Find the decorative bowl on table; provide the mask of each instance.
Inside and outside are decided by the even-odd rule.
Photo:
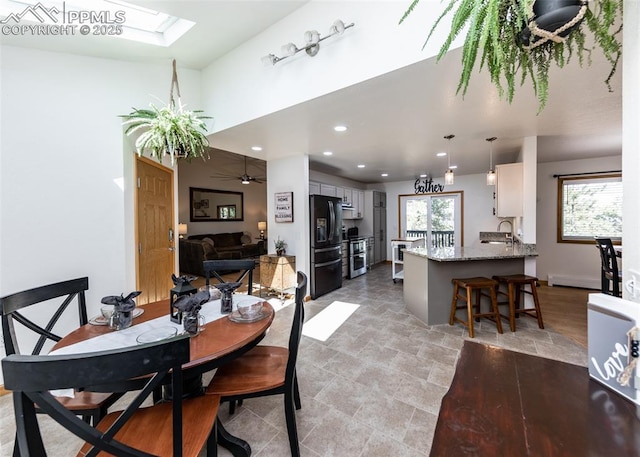
[[[249,320],[249,319],[253,319],[259,317],[262,313],[262,308],[263,306],[261,301],[252,303],[250,302],[238,303],[237,306],[238,312],[242,318]]]
[[[137,336],[136,340],[138,344],[145,344],[160,341],[166,339],[171,338],[177,335],[177,330],[175,327],[167,326],[152,329],[144,332]]]

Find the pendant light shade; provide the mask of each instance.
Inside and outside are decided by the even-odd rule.
[[[495,172],[493,168],[492,159],[492,148],[493,142],[498,138],[496,137],[490,137],[492,138],[487,138],[486,141],[489,142],[490,146],[490,162],[489,171],[487,172],[486,179],[486,184],[490,186],[494,186],[496,183],[496,176]]]
[[[452,169],[448,169],[445,174],[445,185],[450,185],[454,184],[454,173]]]
[[[454,173],[452,167],[451,169],[450,156],[451,154],[450,147],[447,147],[448,168],[445,174],[445,185],[452,185],[454,182]],[[444,137],[449,143],[451,139],[455,137],[455,135],[451,134],[449,134]]]
[[[489,186],[494,186],[496,183],[496,175],[494,171],[493,170],[489,170],[487,173],[486,178],[486,184]]]

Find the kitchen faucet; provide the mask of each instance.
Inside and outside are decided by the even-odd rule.
[[[513,235],[513,225],[511,221],[506,219],[502,220],[501,220],[498,225],[497,230],[499,233],[501,230],[501,225],[506,222],[507,223],[509,223],[510,227],[510,234]]]

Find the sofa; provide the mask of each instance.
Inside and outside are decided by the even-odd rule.
[[[234,232],[232,233],[206,234],[192,235],[185,239],[180,239],[179,244],[179,261],[181,273],[187,273],[200,276],[204,276],[203,261],[208,260],[235,259],[253,258],[261,255],[266,254],[266,247],[261,239],[257,243],[253,243],[250,234],[245,232]]]

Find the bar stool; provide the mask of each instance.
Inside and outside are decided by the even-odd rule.
[[[537,319],[539,328],[543,329],[544,327],[536,287],[537,277],[530,276],[522,274],[515,274],[513,275],[505,275],[493,276],[494,280],[498,281],[498,283],[506,285],[507,289],[506,293],[498,289],[498,295],[504,295],[508,297],[508,301],[500,304],[509,304],[509,316],[502,316],[509,319],[510,329],[513,333],[516,330],[515,319],[521,313],[528,315]],[[525,298],[523,294],[530,294],[533,298],[534,308],[524,308],[524,299],[521,306],[521,298]],[[531,292],[523,288],[527,285],[531,287]]]
[[[503,333],[500,316],[497,305],[497,300],[496,291],[498,287],[498,281],[484,277],[473,277],[471,278],[455,278],[451,280],[454,286],[449,324],[453,325],[455,321],[462,323],[468,329],[470,338],[474,338],[474,332],[473,321],[483,317],[491,318],[495,321],[498,332]],[[480,308],[483,289],[488,289],[491,302],[492,312],[482,313]],[[465,308],[467,311],[467,321],[462,320],[456,316],[456,310]],[[458,307],[458,300],[465,300],[466,304]],[[466,295],[459,294],[461,288],[466,290]],[[475,290],[475,304],[472,295]]]

